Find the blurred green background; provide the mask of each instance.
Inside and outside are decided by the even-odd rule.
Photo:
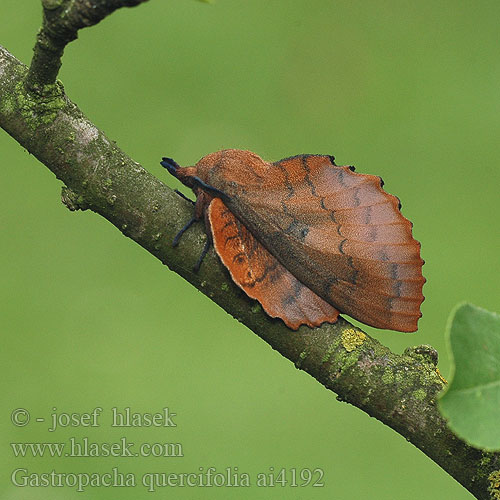
[[[2,130],[0,134],[1,325],[1,499],[164,498],[417,499],[472,498],[464,489],[422,453],[390,429],[355,408],[336,401],[334,395],[281,356],[99,216],[89,212],[70,213],[60,202],[61,183]],[[300,153],[335,154],[338,164],[354,164],[359,172],[383,176],[386,190],[399,196],[426,259],[423,315],[416,335],[366,329],[398,353],[411,345],[430,343],[440,351],[440,371],[447,377],[450,366],[443,337],[447,315],[458,301],[467,300],[493,311],[500,311],[498,284],[499,260],[500,114],[499,1],[438,1],[218,0],[213,6],[190,0],[152,1],[133,9],[122,9],[97,26],[80,32],[79,40],[67,47],[60,76],[68,94],[83,111],[130,155],[174,188],[178,186],[157,163],[164,154],[186,165],[215,150],[231,147],[253,150],[269,161]],[[11,470],[23,466],[31,472],[109,472],[113,466],[140,479],[144,472],[197,472],[212,465],[221,471],[230,466],[251,475],[283,468],[323,468],[324,488],[161,488],[152,495],[143,488],[90,488],[82,494],[70,488],[14,488],[10,481]],[[64,442],[72,435],[93,441],[182,442],[184,458],[14,458],[9,442]],[[38,0],[0,2],[1,44],[27,64],[42,12]],[[151,413],[167,407],[177,414],[175,428],[111,429],[109,414],[113,406]],[[53,406],[60,412],[89,412],[98,405],[104,409],[100,428],[69,428],[50,433],[47,429]],[[12,409],[27,408],[33,417],[29,425],[18,429],[9,422]]]

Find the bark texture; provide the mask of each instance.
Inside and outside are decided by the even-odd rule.
[[[419,448],[479,499],[500,499],[500,453],[489,453],[471,447],[452,433],[438,411],[435,398],[445,384],[437,369],[437,353],[430,345],[408,348],[403,355],[397,355],[342,318],[335,324],[313,329],[304,326],[294,333],[280,321],[271,319],[233,283],[212,249],[198,273],[192,271],[204,244],[205,236],[201,224],[197,224],[185,234],[177,248],[172,247],[172,239],[192,216],[192,206],[130,158],[86,117],[67,97],[61,84],[55,80],[64,45],[76,37],[77,28],[94,24],[118,7],[136,5],[141,1],[74,1],[44,0],[44,28],[50,39],[62,40],[58,50],[46,49],[39,38],[30,70],[0,45],[0,126],[65,183],[61,199],[70,210],[89,209],[105,217],[125,235],[139,244],[258,335],[280,353],[338,395],[338,399],[352,404],[391,427]],[[88,10],[95,3],[97,10]]]

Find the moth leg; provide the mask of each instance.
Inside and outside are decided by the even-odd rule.
[[[198,221],[197,217],[193,216],[177,234],[174,238],[172,244],[173,248],[177,246],[182,236],[193,224],[194,223]]]
[[[207,238],[204,246],[202,251],[196,264],[193,268],[193,271],[197,273],[199,270],[204,259],[210,248],[212,244],[212,240],[207,235]]]
[[[199,270],[204,259],[210,248],[212,244],[212,238],[210,233],[208,233],[203,249],[199,257],[197,262],[193,268],[193,271],[197,273]],[[200,220],[194,215],[177,234],[174,238],[172,245],[174,247],[178,246],[181,237],[193,224]]]
[[[203,249],[197,262],[193,269],[194,272],[198,272],[205,257],[213,243],[213,238],[211,228],[210,220],[208,216],[208,212],[209,211],[205,210],[203,215],[204,217],[206,232],[207,239],[206,240]]]
[[[204,217],[207,238],[202,251],[197,262],[193,268],[193,272],[198,272],[205,257],[208,252],[213,241],[210,229],[210,222],[205,208],[211,199],[208,194],[204,192],[198,193],[196,202],[193,202],[187,198],[190,201],[195,204],[194,215],[176,235],[173,241],[173,247],[177,246],[182,236],[194,223],[199,221]],[[178,193],[183,197],[185,196],[181,193]]]
[[[179,190],[175,189],[174,192],[180,196],[182,198],[186,200],[192,204],[194,205],[195,203],[196,202],[192,200],[185,195],[181,192]]]

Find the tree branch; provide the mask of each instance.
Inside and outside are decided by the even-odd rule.
[[[34,49],[34,53],[25,84],[28,90],[33,91],[42,89],[46,85],[54,84],[61,65],[61,59],[66,45],[77,38],[78,29],[95,25],[118,8],[135,6],[148,0],[42,0],[43,10],[43,24],[37,36],[37,40]]]
[[[177,248],[171,247],[174,236],[192,216],[192,205],[180,197],[129,157],[104,135],[68,98],[59,82],[54,83],[65,43],[75,38],[77,29],[95,23],[120,6],[137,5],[140,1],[44,0],[44,27],[38,41],[30,70],[0,45],[0,126],[52,171],[65,185],[61,199],[70,210],[89,209],[105,217],[122,232],[192,284],[300,368],[310,374],[326,387],[338,394],[338,399],[351,403],[395,430],[423,451],[479,499],[488,499],[500,494],[497,482],[500,468],[500,453],[488,453],[469,446],[448,429],[436,406],[436,395],[443,387],[443,380],[436,369],[437,352],[427,345],[407,349],[403,355],[397,355],[343,319],[334,324],[312,329],[303,326],[296,332],[291,331],[280,321],[269,318],[258,304],[250,299],[234,284],[212,249],[197,274],[192,271],[204,244],[205,236],[201,225],[197,225],[185,234]],[[90,14],[92,5],[100,6],[95,16]]]

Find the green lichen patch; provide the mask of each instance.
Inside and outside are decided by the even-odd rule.
[[[22,81],[16,85],[16,95],[17,105],[24,119],[29,127],[34,130],[41,125],[48,125],[54,121],[58,113],[65,105],[65,101],[63,95],[62,86],[57,82],[53,84],[43,86],[43,88],[38,89],[34,92],[27,92]]]
[[[422,362],[435,366],[437,366],[438,360],[438,354],[436,350],[432,346],[424,344],[424,345],[409,347],[405,349],[404,354]]]
[[[307,356],[307,352],[306,351],[302,351],[299,355],[299,357],[294,363],[297,368],[301,368],[302,365]]]
[[[61,202],[71,211],[83,210],[81,211],[88,210],[88,206],[83,197],[69,188],[63,185],[61,192]]]
[[[341,337],[341,342],[343,346],[347,352],[351,352],[364,343],[366,339],[366,334],[361,331],[350,328],[343,331]]]
[[[258,302],[251,307],[252,314],[253,313],[255,314],[260,312],[261,308],[260,304]]]
[[[388,368],[385,369],[383,374],[381,378],[383,383],[389,385],[394,383],[394,374],[392,369],[388,367]]]
[[[421,401],[424,400],[427,395],[426,391],[422,388],[418,388],[420,389],[415,390],[412,395],[414,399]]]
[[[488,477],[490,484],[488,488],[488,491],[492,500],[500,500],[500,470],[496,470],[491,473]]]
[[[64,0],[42,0],[42,4],[44,8],[48,10],[52,10],[56,9],[61,6],[64,2]]]
[[[5,93],[0,101],[0,109],[3,113],[8,114],[12,113],[16,108],[15,99],[12,99],[10,95]]]
[[[335,350],[336,349],[336,345],[335,344],[331,344],[327,349],[323,356],[321,360],[322,363],[325,363],[329,361],[331,356]]]

